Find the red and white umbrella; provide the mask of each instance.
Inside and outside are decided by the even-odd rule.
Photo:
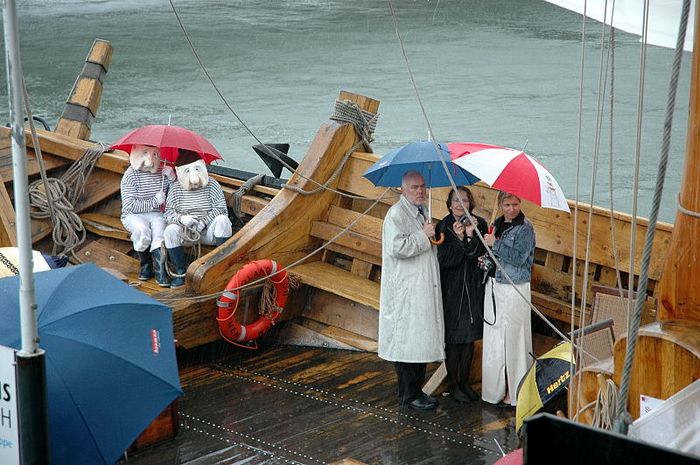
[[[539,162],[522,151],[505,147],[478,143],[447,143],[452,161],[474,175],[493,188],[510,193],[534,203],[542,207],[560,210],[570,213],[570,209],[560,186],[551,174]]]
[[[111,148],[125,151],[129,153],[134,145],[148,145],[160,148],[160,155],[163,160],[174,163],[178,155],[178,149],[187,149],[198,153],[207,164],[215,160],[221,160],[222,157],[213,145],[202,135],[186,128],[168,125],[149,125],[132,130],[113,144]]]

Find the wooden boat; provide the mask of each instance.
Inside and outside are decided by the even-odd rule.
[[[397,193],[375,187],[360,175],[379,158],[368,145],[345,156],[347,151],[361,140],[352,124],[329,121],[321,126],[299,166],[283,188],[280,181],[256,186],[241,199],[241,210],[247,220],[227,243],[194,260],[188,268],[185,290],[165,290],[150,282],[142,284],[140,290],[172,304],[178,344],[188,349],[220,339],[215,318],[215,300],[233,275],[249,261],[266,258],[273,259],[301,277],[302,288],[292,292],[282,319],[295,321],[294,331],[321,339],[329,338],[356,349],[371,350],[376,346],[377,316],[381,267],[381,227],[383,214],[397,198]],[[533,303],[547,316],[567,328],[571,318],[573,234],[578,234],[576,257],[585,256],[585,231],[590,221],[595,244],[590,249],[589,283],[593,285],[616,286],[616,266],[610,230],[615,232],[619,268],[629,267],[629,233],[632,221],[629,215],[579,204],[579,225],[575,229],[571,215],[526,204],[524,210],[536,228],[537,246],[533,277]],[[129,280],[136,281],[137,261],[132,256],[128,234],[120,224],[119,180],[128,163],[128,154],[118,151],[106,152],[98,159],[76,207],[88,235],[76,257],[122,272]],[[89,141],[91,121],[98,109],[103,81],[111,61],[111,46],[107,41],[96,40],[55,131],[36,130],[48,175],[58,177],[89,148],[100,147]],[[8,128],[0,128],[0,146],[3,208],[0,235],[0,246],[15,246],[12,201],[13,197]],[[660,277],[671,242],[672,225],[657,225],[655,252],[650,268],[650,303],[657,295],[656,283]],[[223,185],[228,202],[250,174],[220,168],[213,176]],[[32,220],[32,236],[35,248],[50,253],[53,246],[50,220]],[[480,214],[489,218],[496,192],[478,184],[473,187]],[[377,113],[380,101],[343,91],[337,101],[351,102],[366,112]],[[433,189],[432,212],[436,219],[446,214],[445,201],[447,189]],[[31,134],[27,131],[28,169],[31,180],[39,178],[39,170]],[[578,304],[584,295],[587,303],[593,302],[590,286],[583,292],[579,275],[574,295]],[[637,244],[643,243],[648,223],[642,218],[637,222]],[[254,311],[237,315],[243,325],[257,318]],[[650,304],[645,319],[654,320],[654,306]],[[641,262],[641,250],[634,261],[637,268]],[[93,78],[95,66],[101,68],[99,77]],[[381,195],[385,196],[368,210],[369,206]],[[319,192],[306,195],[296,190]],[[630,278],[623,272],[623,285]],[[318,190],[319,183],[328,189]],[[232,172],[240,177],[226,176]]]
[[[185,288],[164,290],[152,282],[142,283],[140,290],[172,305],[177,342],[182,349],[189,350],[221,339],[216,320],[216,299],[234,274],[252,260],[273,259],[299,278],[301,287],[293,289],[275,333],[289,343],[376,352],[381,256],[382,217],[397,198],[397,192],[375,187],[360,175],[380,157],[360,135],[366,130],[334,117],[322,123],[304,158],[289,179],[256,186],[239,199],[244,222],[228,242],[194,259],[188,268]],[[617,268],[629,269],[631,216],[573,202],[569,205],[579,210],[578,225],[570,215],[525,204],[523,209],[536,228],[537,244],[532,283],[533,304],[563,329],[568,329],[571,320],[580,321],[580,304],[585,302],[582,322],[591,322],[594,286],[617,287]],[[657,223],[649,275],[642,335],[650,341],[644,357],[637,360],[629,407],[633,412],[639,392],[666,398],[698,377],[700,311],[693,278],[697,261],[684,259],[696,245],[698,237],[697,219],[680,213],[675,225]],[[74,208],[86,230],[86,241],[75,249],[75,259],[94,262],[136,283],[138,267],[127,233],[120,224],[119,180],[128,163],[128,154],[109,150],[99,157]],[[99,107],[102,86],[111,62],[112,49],[108,41],[96,40],[54,132],[38,129],[36,142],[27,131],[29,177],[34,180],[41,174],[36,148],[40,148],[48,176],[60,176],[89,149],[100,149],[99,145],[89,140],[91,123]],[[0,247],[17,245],[14,233],[13,186],[10,166],[9,129],[0,127]],[[698,211],[697,128],[691,122],[682,203],[689,210]],[[229,205],[250,175],[221,168],[211,174],[222,184]],[[50,220],[32,220],[33,248],[51,253],[54,245]],[[338,104],[376,115],[380,101],[342,90],[337,98]],[[634,273],[622,273],[622,286],[637,282],[648,221],[638,218]],[[256,302],[262,289],[258,286],[244,291],[245,301],[235,318],[242,325],[258,319]],[[472,187],[482,216],[489,217],[497,192],[477,184]],[[439,218],[445,214],[446,189],[433,190],[432,216]],[[573,262],[587,255],[589,259],[587,286],[583,288],[582,267],[576,267],[576,288],[572,287]],[[626,342],[622,337],[615,346],[613,378],[617,380]],[[660,363],[668,374],[668,358],[675,376],[658,380],[647,373],[661,373]],[[586,250],[586,230],[591,229],[593,244]],[[700,67],[700,59],[693,59],[694,80]],[[476,362],[472,370],[476,381],[480,368]],[[697,110],[692,110],[691,121],[697,121]],[[697,104],[696,85],[691,100]],[[683,364],[675,365],[682,351]],[[663,352],[665,358],[647,356]]]

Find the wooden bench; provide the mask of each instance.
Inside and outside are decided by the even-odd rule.
[[[311,235],[323,241],[329,241],[335,238],[334,242],[328,244],[321,260],[302,264],[295,267],[290,271],[301,277],[302,283],[340,296],[378,310],[380,285],[376,278],[378,267],[381,263],[381,243],[382,219],[363,215],[354,211],[335,206],[329,208],[327,221],[313,221],[311,228]],[[337,237],[339,233],[352,224],[346,232]]]
[[[124,227],[119,216],[119,212],[114,210],[114,208],[108,208],[103,212],[88,212],[80,214],[80,217],[86,230],[101,237],[109,237],[115,239],[126,241],[130,241],[130,234]],[[246,195],[242,197],[241,208],[242,212],[253,217],[269,203],[269,200],[250,195]],[[236,189],[226,186],[222,187],[228,205],[230,205],[232,196]]]

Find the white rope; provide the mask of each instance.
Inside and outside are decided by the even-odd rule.
[[[617,387],[611,379],[607,379],[604,386],[599,390],[594,405],[593,419],[591,425],[600,429],[611,430],[613,426],[613,422],[616,415],[616,409],[618,393]]]
[[[572,288],[570,308],[571,315],[570,334],[573,334],[575,328],[576,290],[578,236],[577,232],[578,228],[579,201],[581,162],[581,153],[582,127],[584,80],[585,54],[585,42],[587,11],[587,0],[584,0],[584,4],[582,17],[581,36],[580,68],[579,73],[579,106],[577,123],[576,165],[573,223],[574,225],[572,233]],[[569,389],[568,398],[569,405],[574,405],[573,390]],[[570,362],[570,373],[574,373],[574,368],[575,360],[572,358]]]
[[[700,218],[700,212],[690,210],[684,207],[681,203],[680,196],[680,192],[677,197],[677,210],[683,214],[696,218]]]

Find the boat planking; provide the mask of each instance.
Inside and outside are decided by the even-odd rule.
[[[368,143],[362,143],[354,125],[330,120],[321,125],[299,166],[282,188],[259,185],[241,197],[243,224],[227,242],[216,248],[204,248],[206,253],[188,265],[185,288],[164,290],[151,282],[142,283],[140,290],[172,305],[177,344],[188,350],[220,339],[216,321],[215,299],[235,273],[248,262],[259,259],[273,259],[301,278],[302,287],[292,291],[282,318],[289,341],[376,352],[381,262],[381,238],[382,218],[398,197],[398,192],[373,186],[361,174],[379,158]],[[630,237],[634,219],[629,215],[569,201],[572,211],[578,210],[576,225],[573,216],[523,202],[523,210],[536,228],[537,246],[532,277],[532,301],[540,311],[562,328],[568,328],[571,320],[590,322],[591,285],[618,286],[616,269],[630,268]],[[117,150],[102,154],[75,208],[86,227],[88,238],[77,253],[79,258],[116,271],[135,283],[139,266],[120,220],[119,182],[128,164],[128,154]],[[36,130],[48,175],[58,177],[87,150],[99,145],[88,140],[112,53],[110,43],[98,39],[89,53],[85,70],[78,78],[61,119],[55,131]],[[0,246],[15,246],[13,198],[9,129],[0,128]],[[673,225],[659,222],[656,229],[643,322],[655,322],[660,281],[670,253]],[[32,236],[35,248],[49,253],[53,247],[50,221],[33,219]],[[478,184],[471,187],[478,205],[476,214],[491,218],[497,192]],[[260,285],[242,293],[247,300],[235,317],[243,325],[258,319],[255,301],[260,291]],[[370,113],[378,113],[380,101],[342,90],[336,100],[351,103]],[[638,278],[648,221],[637,218],[634,284]],[[223,187],[228,204],[246,179],[212,173]],[[436,220],[447,213],[445,202],[449,189],[433,189],[432,212]],[[28,172],[31,180],[39,177],[39,167],[31,134],[27,134]],[[577,257],[575,288],[571,287],[574,257]],[[627,286],[630,276],[621,271],[622,286]],[[587,287],[583,290],[583,273],[587,273]],[[474,364],[473,375],[478,376],[479,364]],[[588,257],[588,266],[583,266],[582,257]]]

